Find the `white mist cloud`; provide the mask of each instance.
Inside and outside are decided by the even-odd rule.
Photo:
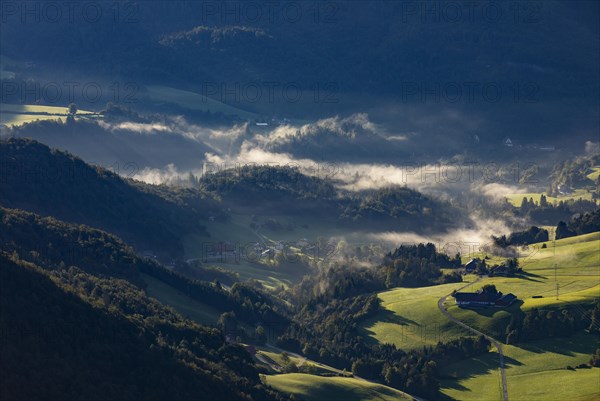
[[[125,130],[141,134],[157,134],[163,132],[170,132],[171,128],[166,125],[157,123],[144,123],[124,122],[113,125],[104,122],[100,122],[101,126],[108,129],[113,130]]]
[[[352,142],[358,135],[376,139],[377,148],[409,141],[418,135],[413,132],[401,134],[389,134],[370,121],[368,115],[360,113],[343,118],[336,116],[300,126],[281,125],[264,134],[252,133],[249,124],[243,124],[224,129],[211,129],[190,124],[182,117],[171,117],[167,124],[146,124],[128,123],[116,125],[114,129],[126,129],[146,133],[175,133],[205,144],[209,150],[198,157],[197,167],[204,163],[204,171],[218,171],[247,164],[296,167],[305,174],[331,180],[340,189],[350,191],[374,190],[392,186],[405,186],[427,194],[448,198],[451,193],[464,193],[471,190],[494,200],[502,200],[507,193],[527,193],[527,188],[482,180],[483,166],[474,169],[462,162],[434,163],[424,164],[413,162],[391,161],[386,163],[365,161],[332,161],[326,152],[319,161],[310,151],[297,155],[294,149],[302,145],[297,143],[299,138],[311,137],[313,145],[318,146],[324,136],[342,141],[346,149],[363,145]],[[153,183],[167,182],[187,176],[190,171],[177,171],[172,165],[161,169],[145,169],[137,175],[140,180]],[[191,171],[195,175],[202,175],[202,169]],[[289,145],[279,148],[280,143]]]
[[[600,142],[598,142],[586,141],[585,146],[585,153],[591,155],[597,154],[600,153]]]
[[[385,138],[389,141],[404,141],[408,140],[408,136],[406,135],[390,135],[392,136],[388,136]]]
[[[256,146],[254,142],[244,141],[238,154],[234,156],[226,156],[210,153],[205,154],[206,162],[212,164],[212,168],[225,169],[247,164],[297,167],[305,174],[327,179],[331,179],[338,188],[350,191],[358,191],[379,189],[391,186],[406,186],[427,193],[439,193],[450,190],[466,190],[472,180],[467,168],[459,165],[441,164],[434,164],[422,165],[415,163],[406,163],[402,165],[359,163],[331,162],[321,162],[307,158],[297,158],[287,152],[274,152]]]
[[[321,134],[325,134],[342,138],[355,139],[358,135],[365,134],[380,135],[381,130],[377,125],[370,121],[367,114],[363,113],[358,113],[344,118],[337,116],[319,120],[313,123],[306,124],[298,127],[291,125],[280,125],[265,135],[256,136],[258,143],[264,146],[273,145],[281,145],[305,137],[313,137]]]
[[[489,183],[481,186],[477,188],[480,193],[494,200],[499,201],[503,201],[508,194],[512,194],[517,193],[519,194],[528,192],[528,189],[522,186],[510,185],[503,184],[499,183]]]
[[[459,252],[463,255],[470,255],[492,245],[491,235],[498,236],[509,233],[511,230],[503,221],[495,219],[481,219],[477,216],[471,216],[471,220],[476,224],[472,227],[460,228],[452,231],[428,235],[420,234],[413,232],[377,232],[367,234],[365,238],[374,242],[382,242],[391,247],[397,247],[401,245],[414,245],[414,244],[431,242],[441,251],[453,256]]]
[[[139,171],[132,177],[136,180],[155,185],[163,184],[178,185],[185,184],[190,185],[187,181],[190,173],[196,176],[201,175],[201,169],[193,170],[179,171],[174,164],[168,164],[166,167],[161,169],[157,168],[144,168]]]

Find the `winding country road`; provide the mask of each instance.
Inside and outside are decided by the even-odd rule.
[[[503,398],[504,401],[508,401],[508,393],[503,351],[501,343],[493,338],[462,322],[451,315],[444,306],[444,303],[451,294],[451,293],[441,297],[438,301],[438,307],[443,314],[449,319],[460,326],[472,332],[485,338],[497,348],[499,356],[501,377],[502,378]],[[478,278],[478,279],[456,290],[459,291],[480,281],[481,277]]]

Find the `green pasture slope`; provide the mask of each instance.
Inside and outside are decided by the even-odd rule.
[[[449,312],[458,319],[495,337],[504,332],[506,324],[510,321],[511,314],[536,308],[540,309],[567,306],[578,308],[580,304],[591,304],[600,297],[600,232],[558,240],[555,247],[553,241],[545,242],[547,248],[543,249],[541,243],[530,246],[518,260],[525,273],[518,277],[485,277],[473,288],[476,289],[487,284],[493,284],[504,293],[512,292],[522,301],[506,309],[479,309],[475,310],[458,308],[450,297],[445,305]],[[558,283],[558,300],[555,292]]]
[[[412,349],[421,347],[425,345],[434,345],[441,341],[447,341],[461,336],[465,336],[469,333],[450,321],[439,311],[437,305],[438,299],[460,286],[456,284],[446,284],[431,287],[413,288],[399,288],[378,294],[382,302],[382,310],[374,317],[365,321],[361,326],[363,333],[375,341],[393,344],[402,349]]]
[[[62,107],[52,106],[30,105],[19,105],[2,103],[0,106],[0,124],[7,125],[19,125],[39,120],[56,120],[67,117],[67,106]],[[92,111],[80,110],[77,113],[75,118],[94,118],[98,117],[98,114]]]
[[[592,168],[592,172],[586,176],[592,181],[596,182],[600,176],[600,166],[596,166]]]
[[[592,191],[594,188],[600,174],[600,166],[593,166],[587,177],[590,181],[583,187],[574,189],[573,193],[566,195],[561,195],[557,197],[549,197],[546,192],[538,193],[533,192],[525,193],[518,193],[506,194],[506,200],[516,207],[520,207],[524,196],[528,199],[532,198],[535,202],[539,203],[542,194],[546,195],[548,203],[552,203],[562,201],[576,200],[580,199],[587,200],[592,200]]]
[[[340,371],[323,364],[292,355],[288,355],[288,360],[293,363],[298,367],[305,367],[310,366],[313,371],[311,374],[318,375],[339,375]],[[272,361],[281,367],[285,366],[289,362],[286,362],[282,353],[276,352],[270,348],[262,347],[257,347],[257,355],[260,355]]]
[[[592,401],[600,398],[600,368],[578,368],[574,370],[567,369],[568,366],[575,367],[589,362],[591,355],[599,344],[597,337],[586,333],[582,333],[566,338],[555,338],[531,342],[517,346],[505,345],[504,349],[508,390],[510,401],[543,401],[566,400]],[[486,355],[458,362],[442,367],[441,372],[442,393],[452,399],[468,401],[474,400],[501,401],[502,395],[497,352],[495,350]]]
[[[523,197],[525,197],[529,200],[531,198],[539,204],[541,195],[543,194],[547,197],[547,201],[550,203],[564,201],[583,199],[584,200],[592,200],[592,193],[586,189],[576,189],[572,194],[556,197],[547,196],[545,192],[539,193],[523,193],[507,194],[506,198],[512,205],[516,207],[520,207],[522,202]]]
[[[449,297],[445,306],[450,313],[465,323],[493,336],[503,333],[513,313],[529,310],[533,308],[545,308],[569,305],[577,308],[579,304],[590,304],[600,297],[600,232],[558,240],[555,248],[552,241],[546,243],[547,248],[542,249],[543,243],[532,245],[518,260],[525,273],[518,277],[486,277],[469,287],[465,291],[475,290],[487,284],[493,284],[504,293],[513,292],[521,301],[506,309],[491,308],[474,310],[458,308],[455,304],[453,298]],[[361,328],[372,340],[384,343],[392,343],[401,348],[406,349],[418,348],[424,345],[433,345],[439,341],[446,341],[466,334],[461,328],[448,321],[438,309],[437,304],[438,299],[467,283],[455,283],[430,287],[414,288],[399,288],[380,293],[383,309],[377,316],[364,322]],[[559,300],[556,299],[556,282],[559,286]],[[473,276],[466,276],[464,280],[473,281]]]
[[[388,401],[411,400],[412,398],[401,392],[386,386],[359,379],[346,377],[325,377],[296,373],[291,374],[269,375],[262,376],[265,383],[279,391],[288,394],[293,394],[305,401]]]
[[[216,242],[230,242],[235,249],[245,250],[236,258],[225,258],[221,261],[215,260],[208,261],[204,264],[220,267],[237,274],[242,282],[253,278],[269,288],[285,286],[290,286],[300,278],[290,272],[270,266],[252,255],[245,255],[246,251],[250,254],[253,244],[263,239],[250,228],[251,217],[247,216],[232,215],[231,221],[225,222],[212,221],[206,224],[210,237],[193,234],[184,238],[184,250],[187,259],[204,258],[207,247]]]
[[[444,306],[456,317],[467,324],[493,336],[503,333],[513,313],[520,313],[534,308],[543,309],[568,306],[577,309],[600,298],[600,232],[558,240],[555,247],[553,241],[546,242],[547,249],[542,248],[543,243],[532,245],[524,249],[519,262],[525,273],[519,277],[486,277],[464,290],[475,290],[486,284],[494,284],[500,291],[514,293],[522,301],[506,309],[487,308],[474,310],[458,308],[450,296]],[[600,368],[566,369],[589,362],[592,354],[600,344],[596,336],[582,332],[571,337],[548,339],[503,347],[506,361],[509,396],[511,400],[586,400],[600,399]],[[379,294],[384,309],[374,318],[364,323],[362,329],[375,341],[393,343],[404,350],[425,345],[433,345],[437,340],[446,341],[464,334],[458,326],[446,321],[437,307],[437,299],[466,284],[457,283],[423,288],[399,288]],[[442,368],[442,392],[450,398],[460,400],[502,400],[502,395],[497,354],[495,350],[486,355],[448,365]],[[559,296],[556,300],[556,282],[559,286]],[[473,281],[473,276],[466,276],[466,280]]]

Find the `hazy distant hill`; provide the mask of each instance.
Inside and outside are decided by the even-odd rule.
[[[438,4],[390,2],[253,2],[251,7],[235,1],[205,7],[204,3],[185,2],[171,8],[164,2],[115,2],[122,7],[115,22],[114,4],[104,6],[102,18],[91,23],[81,11],[70,22],[66,8],[60,21],[23,22],[20,8],[3,23],[2,53],[16,60],[34,60],[25,71],[16,71],[18,81],[20,76],[57,74],[67,82],[74,76],[83,84],[103,76],[107,93],[112,81],[136,83],[135,103],[142,101],[144,85],[163,85],[203,93],[247,110],[269,115],[276,111],[301,118],[375,108],[410,131],[438,129],[441,138],[448,133],[443,130],[458,119],[464,129],[499,140],[508,133],[522,141],[542,136],[558,140],[567,133],[584,133],[591,138],[598,123],[598,103],[600,51],[597,1],[494,2]],[[283,88],[291,84],[301,89],[301,102],[290,101]],[[255,100],[256,85],[263,92]]]
[[[284,1],[279,3],[257,2],[248,10],[243,2],[231,1],[227,9],[216,3],[213,11],[191,1],[171,8],[160,2],[140,2],[132,6],[123,5],[117,22],[112,8],[104,6],[102,18],[95,24],[78,14],[71,22],[67,17],[54,22],[44,18],[37,23],[23,23],[18,12],[7,16],[3,31],[2,46],[6,55],[16,59],[35,54],[38,59],[115,75],[136,73],[138,78],[158,78],[183,82],[251,82],[256,81],[297,82],[306,88],[317,82],[333,81],[339,83],[341,92],[351,91],[396,94],[405,82],[511,80],[552,82],[551,94],[591,96],[597,92],[598,38],[597,3],[549,1],[516,5],[482,2],[470,14],[466,6],[444,7],[440,4],[426,15],[424,7],[400,2],[337,2],[321,6]],[[101,61],[110,59],[120,61],[109,65]]]
[[[40,121],[12,128],[7,135],[22,138],[30,138],[41,142],[53,148],[70,152],[90,163],[108,168],[127,176],[132,177],[146,167],[162,169],[171,164],[180,169],[199,169],[205,153],[213,150],[201,141],[193,140],[173,131],[173,127],[150,122],[139,123],[129,120],[127,122],[112,124],[99,124],[95,121],[74,121],[67,124],[55,121]]]

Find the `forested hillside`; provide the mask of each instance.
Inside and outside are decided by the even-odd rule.
[[[187,400],[191,399],[212,400],[277,400],[276,396],[262,386],[249,355],[240,347],[227,345],[219,331],[203,327],[183,319],[171,310],[144,295],[143,291],[124,280],[94,276],[76,267],[48,271],[2,251],[0,255],[0,300],[2,307],[0,330],[2,334],[0,367],[2,399],[25,400],[37,399],[98,400]]]
[[[329,172],[325,171],[315,176],[303,174],[298,168],[274,166],[245,166],[235,169],[229,169],[205,175],[197,182],[203,192],[211,193],[223,199],[224,204],[241,213],[249,211],[271,215],[303,216],[321,219],[332,225],[355,228],[360,230],[375,229],[415,230],[422,231],[428,222],[434,222],[439,229],[467,223],[468,219],[464,212],[448,203],[430,197],[410,188],[395,186],[374,190],[367,190],[355,193],[342,190],[337,187],[338,183],[334,171]]]
[[[239,316],[239,320],[251,325],[268,323],[286,326],[285,305],[265,294],[244,284],[237,283],[228,291],[214,284],[190,279],[168,270],[153,260],[137,256],[130,247],[117,237],[99,230],[81,225],[75,225],[63,222],[51,217],[42,217],[28,212],[0,207],[0,223],[2,227],[0,234],[0,250],[50,271],[60,272],[68,270],[73,267],[93,276],[109,279],[123,279],[134,285],[140,290],[144,290],[146,286],[141,274],[148,275],[202,303],[210,306],[222,312],[236,312]]]
[[[277,399],[260,384],[252,359],[242,348],[225,343],[223,331],[194,324],[146,295],[142,272],[220,310],[237,312],[242,322],[252,325],[267,321],[286,326],[285,320],[269,296],[237,284],[230,292],[212,284],[193,281],[173,273],[151,260],[138,257],[129,246],[113,235],[81,225],[76,225],[18,210],[0,208],[0,295],[1,299],[0,330],[3,336],[0,369],[3,378],[2,399],[182,399]]]
[[[203,225],[208,214],[218,212],[216,204],[195,190],[177,190],[164,187],[151,186],[125,179],[108,170],[88,165],[80,159],[69,154],[51,149],[45,145],[28,139],[10,139],[0,141],[0,205],[27,210],[72,222],[101,228],[122,237],[139,251],[150,249],[157,253],[179,255],[182,251],[181,237],[189,232],[206,233]]]

